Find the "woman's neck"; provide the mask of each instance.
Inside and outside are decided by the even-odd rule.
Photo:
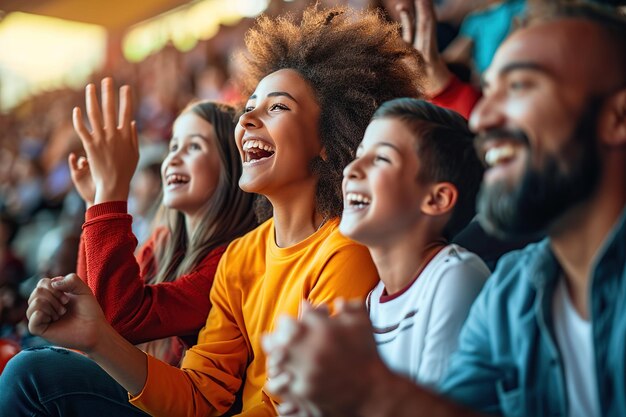
[[[275,241],[278,247],[287,247],[292,246],[302,241],[317,231],[326,220],[315,208],[315,194],[309,196],[303,195],[289,201],[270,199],[272,203],[275,233]]]
[[[414,280],[423,270],[430,261],[446,244],[445,239],[437,236],[427,236],[427,233],[408,235],[405,239],[396,240],[393,244],[385,246],[369,247],[372,258],[375,264],[382,282],[388,295],[392,295],[402,290]]]

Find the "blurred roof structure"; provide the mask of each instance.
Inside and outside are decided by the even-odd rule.
[[[199,41],[213,38],[221,27],[235,25],[243,19],[256,16],[268,7],[270,0],[0,0],[0,61],[0,113],[8,111],[30,95],[65,87],[77,88],[85,83],[93,73],[124,58],[131,62],[139,62],[169,44],[174,46],[180,51],[190,51]]]
[[[0,10],[6,13],[18,11],[69,20],[99,25],[113,32],[122,31],[135,24],[177,7],[191,2],[188,0],[105,0],[3,0],[0,4]]]

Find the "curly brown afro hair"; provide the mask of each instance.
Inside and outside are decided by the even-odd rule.
[[[244,84],[244,93],[249,96],[265,76],[281,69],[292,69],[298,71],[314,90],[320,109],[320,139],[325,152],[325,158],[317,157],[311,163],[312,172],[319,177],[316,196],[316,209],[326,218],[338,216],[342,213],[342,198],[341,185],[343,168],[354,158],[355,151],[374,112],[381,103],[399,97],[422,97],[422,71],[423,61],[419,53],[402,41],[397,24],[387,22],[379,11],[357,11],[342,7],[322,9],[314,5],[305,11],[299,24],[293,16],[285,16],[274,19],[264,16],[259,18],[255,27],[248,31],[245,40],[248,52],[243,58],[245,79]]]

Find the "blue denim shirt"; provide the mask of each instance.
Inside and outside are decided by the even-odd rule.
[[[509,416],[539,417],[546,416],[568,416],[568,403],[562,361],[552,327],[552,300],[560,269],[550,247],[549,238],[510,254],[501,259],[494,273],[475,302],[461,333],[459,348],[451,360],[447,375],[439,388],[442,393],[457,402],[487,413]],[[625,417],[626,411],[626,209],[600,250],[592,270],[590,305],[599,401],[602,416]]]

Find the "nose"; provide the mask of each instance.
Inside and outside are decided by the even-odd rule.
[[[180,153],[182,152],[182,147],[179,147],[179,148],[169,153],[164,160],[162,166],[162,171],[165,172],[166,168],[169,166],[175,166],[180,164],[181,162],[181,157]]]
[[[483,96],[475,106],[469,118],[469,126],[472,131],[476,133],[483,132],[491,128],[498,127],[502,127],[505,120],[504,109],[503,103],[499,102],[497,95],[494,94],[489,96]]]
[[[242,128],[247,130],[257,128],[261,126],[262,124],[260,120],[256,114],[256,109],[253,109],[242,114],[239,119],[239,124]]]
[[[361,168],[362,159],[358,158],[355,159],[346,166],[343,171],[343,175],[344,179],[355,179],[363,177],[363,172]]]

